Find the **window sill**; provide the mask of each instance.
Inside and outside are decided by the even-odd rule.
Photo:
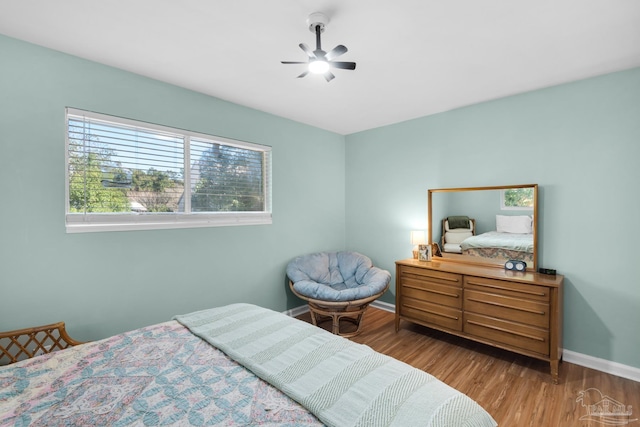
[[[272,214],[268,212],[251,212],[233,213],[223,212],[225,213],[189,214],[156,214],[152,215],[144,214],[139,215],[123,214],[94,214],[90,215],[76,214],[66,214],[66,233],[73,233],[149,230],[209,227],[255,225],[265,225],[272,224]]]

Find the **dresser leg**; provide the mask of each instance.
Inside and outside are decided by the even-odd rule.
[[[553,384],[558,384],[559,382],[559,360],[551,360],[550,362],[550,366],[552,381]]]

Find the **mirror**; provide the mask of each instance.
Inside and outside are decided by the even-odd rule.
[[[525,261],[527,265],[526,270],[537,270],[537,248],[538,188],[537,184],[503,186],[433,189],[428,190],[428,226],[427,235],[428,243],[434,246],[434,259],[441,261],[449,261],[503,267],[507,259]]]

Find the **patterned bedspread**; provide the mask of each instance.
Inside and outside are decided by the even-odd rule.
[[[500,248],[473,248],[464,250],[461,252],[465,255],[504,261],[512,259],[513,260],[518,260],[525,261],[529,265],[533,265],[533,254],[531,253],[517,251]]]
[[[318,426],[322,425],[312,414],[278,390],[266,383],[176,322],[170,321],[14,364],[0,368],[0,426],[131,426],[136,425],[297,426]]]
[[[533,257],[534,247],[532,234],[524,234],[504,233],[492,231],[475,236],[472,236],[466,239],[460,244],[463,254],[473,256],[496,259],[516,259],[528,262],[533,262]]]

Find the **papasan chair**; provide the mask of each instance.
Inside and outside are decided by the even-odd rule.
[[[289,279],[290,288],[295,295],[308,302],[312,323],[317,326],[319,322],[332,319],[332,333],[346,337],[351,337],[360,333],[362,322],[362,318],[369,304],[380,296],[388,289],[391,276],[389,272],[373,266],[369,258],[359,253],[343,251],[344,252],[320,252],[297,257],[288,264],[286,272]],[[340,320],[348,321],[356,326],[356,331],[340,332]]]

